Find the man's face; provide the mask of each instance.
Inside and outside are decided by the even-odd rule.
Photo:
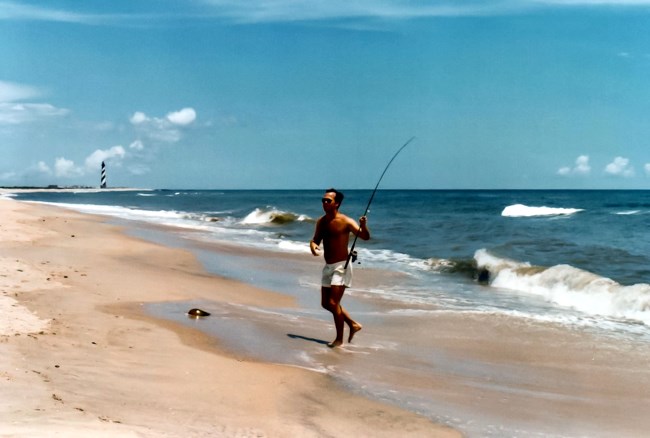
[[[338,206],[335,202],[335,193],[331,192],[326,192],[322,198],[323,210],[326,212],[330,211],[336,208]]]

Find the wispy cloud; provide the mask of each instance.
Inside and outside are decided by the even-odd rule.
[[[103,11],[97,11],[83,12],[80,8],[90,9],[93,5],[88,2],[76,2],[77,7],[73,8],[59,7],[51,5],[56,2],[49,2],[49,6],[26,4],[28,3],[9,0],[5,1],[0,0],[0,21],[22,21],[47,22],[93,26],[148,26],[155,22],[160,22],[191,18],[202,19],[201,14],[189,11],[185,14],[179,12],[183,6],[183,0],[178,0],[178,8],[171,13],[168,7],[161,6],[158,10],[154,10],[157,2],[153,2],[154,6],[151,10],[146,10],[139,12],[134,12],[130,9],[123,12],[107,13]],[[120,8],[116,2],[115,9]],[[129,8],[133,7],[129,3]]]
[[[41,21],[86,24],[98,24],[108,17],[97,14],[89,14],[79,13],[74,11],[40,6],[36,6],[12,1],[0,1],[0,20],[16,20]]]
[[[290,22],[365,20],[403,20],[433,17],[454,17],[517,14],[539,9],[577,7],[650,7],[650,0],[466,0],[462,1],[446,0],[360,0],[353,2],[346,0],[201,0],[193,3],[178,0],[173,15],[168,10],[156,9],[155,3],[148,10],[122,13],[82,12],[70,9],[32,5],[14,1],[0,1],[0,20],[44,21],[90,25],[120,25],[149,24],[156,21],[170,21],[176,19],[194,19],[199,20],[214,19],[240,23]]]
[[[0,125],[15,125],[32,122],[45,118],[65,116],[70,112],[66,109],[59,108],[47,103],[29,103],[23,101],[41,97],[43,93],[36,87],[28,85],[4,81],[0,81]]]
[[[41,96],[42,92],[37,88],[32,86],[10,82],[4,81],[0,81],[0,103],[19,101],[30,99]]]
[[[644,7],[650,5],[650,0],[529,0],[528,3],[536,3],[541,5],[561,7],[582,6],[608,6],[606,7],[615,6],[628,7],[635,6]]]
[[[243,22],[270,22],[351,19],[366,18],[370,19],[399,20],[433,17],[444,17],[483,16],[525,13],[532,10],[567,7],[624,6],[650,6],[650,0],[479,0],[454,1],[450,0],[362,0],[351,2],[344,0],[312,0],[308,1],[282,0],[256,0],[244,2],[236,0],[201,0],[213,8],[214,13]]]
[[[354,19],[364,18],[387,19],[405,19],[447,16],[476,16],[510,12],[521,9],[520,3],[513,1],[485,1],[479,0],[459,2],[449,1],[364,0],[353,2],[342,0],[317,0],[305,1],[283,0],[261,0],[245,2],[229,0],[203,0],[205,4],[211,6],[213,13],[220,14],[240,22],[275,22]]]
[[[129,148],[134,149],[132,150],[140,151],[144,149],[144,145],[142,141],[138,139],[138,140],[133,141],[129,146]]]
[[[33,122],[47,118],[65,116],[70,112],[66,109],[58,108],[46,103],[37,103],[33,104],[25,103],[0,103],[0,125],[16,125],[26,123]]]

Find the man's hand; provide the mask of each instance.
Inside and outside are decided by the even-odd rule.
[[[365,216],[363,216],[359,218],[360,229],[361,228],[366,228],[367,224],[367,217]]]
[[[364,240],[369,240],[370,238],[370,232],[367,227],[367,216],[363,216],[359,218],[359,222],[360,226],[358,231],[357,233],[358,237],[359,237]]]
[[[320,256],[321,252],[319,245],[317,245],[313,240],[311,241],[310,242],[310,247],[311,253],[315,256]]]

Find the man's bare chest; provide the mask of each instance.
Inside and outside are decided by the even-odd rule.
[[[324,237],[329,238],[337,238],[345,234],[347,229],[347,225],[344,220],[338,220],[334,219],[325,223],[323,228],[324,232]]]

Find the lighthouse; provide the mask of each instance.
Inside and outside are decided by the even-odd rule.
[[[107,183],[106,168],[105,163],[106,162],[102,161],[101,166],[101,183],[100,188],[105,189],[103,188],[107,188]]]

